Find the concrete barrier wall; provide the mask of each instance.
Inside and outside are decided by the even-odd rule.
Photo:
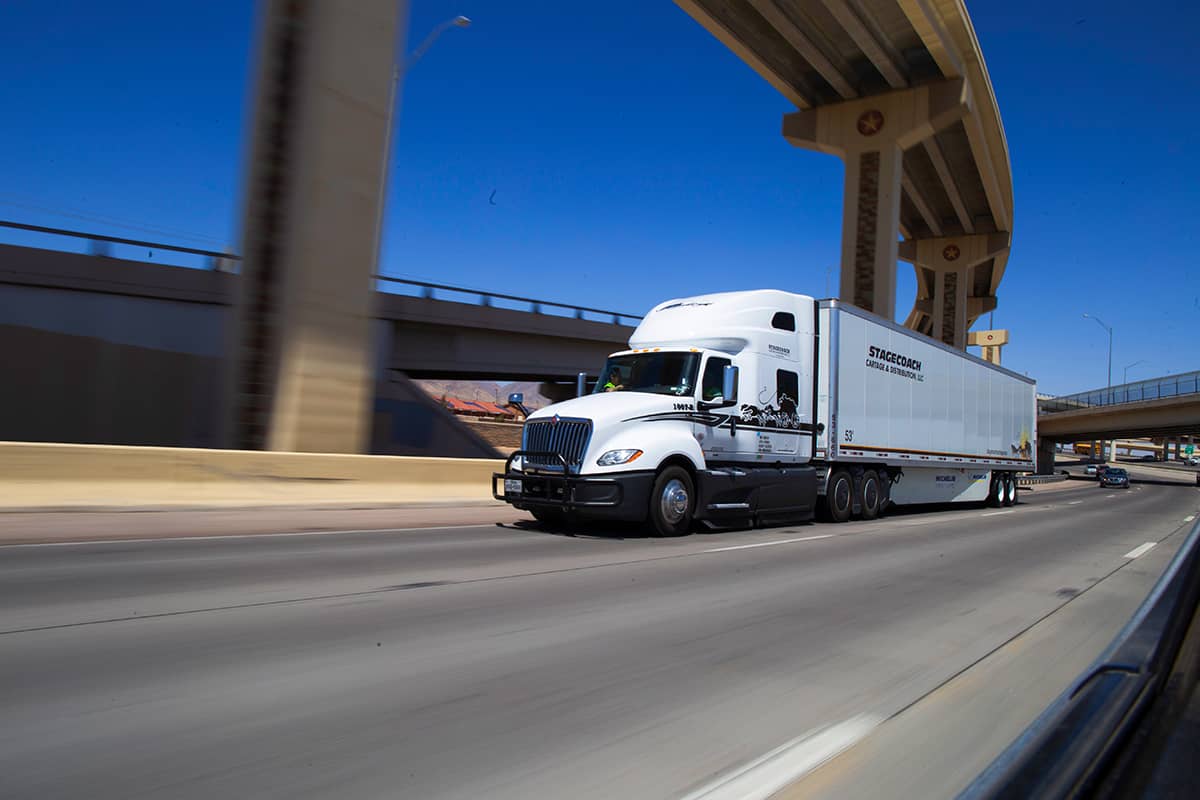
[[[33,508],[146,508],[215,506],[228,507],[261,506],[380,505],[409,503],[482,502],[491,500],[491,474],[503,468],[503,460],[321,454],[176,448],[0,442],[0,509]]]

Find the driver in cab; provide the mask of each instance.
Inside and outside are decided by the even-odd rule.
[[[619,370],[614,368],[610,373],[608,379],[604,385],[604,391],[609,392],[618,391],[624,388],[621,382],[621,378]]]

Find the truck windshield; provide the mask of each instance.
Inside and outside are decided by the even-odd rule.
[[[636,353],[610,357],[606,363],[600,379],[596,384],[595,393],[614,391],[630,391],[681,396],[690,396],[694,392],[700,357],[700,353],[668,352]]]

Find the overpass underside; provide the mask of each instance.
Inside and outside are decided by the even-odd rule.
[[[979,316],[995,308],[1011,240],[1012,190],[1007,148],[991,84],[971,22],[960,2],[949,0],[675,0],[685,10],[800,109],[783,117],[783,136],[794,145],[840,156],[845,165],[840,297],[889,319],[896,319],[895,296],[897,260],[913,264],[918,296],[905,321],[908,327],[965,350],[967,329]]]
[[[1128,403],[1099,406],[1041,414],[1038,418],[1038,451],[1037,464],[1039,473],[1053,472],[1055,445],[1059,443],[1127,438],[1165,438],[1195,435],[1200,432],[1200,394],[1192,394]]]
[[[1038,437],[1057,441],[1075,441],[1119,437],[1157,437],[1187,435],[1200,431],[1200,395],[1193,395],[1043,414],[1038,417]]]

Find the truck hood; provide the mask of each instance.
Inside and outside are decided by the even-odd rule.
[[[688,396],[675,396],[629,391],[621,391],[586,395],[545,407],[530,415],[528,421],[547,419],[554,416],[591,419],[596,427],[647,415],[689,410],[694,411],[696,407],[695,398]]]

